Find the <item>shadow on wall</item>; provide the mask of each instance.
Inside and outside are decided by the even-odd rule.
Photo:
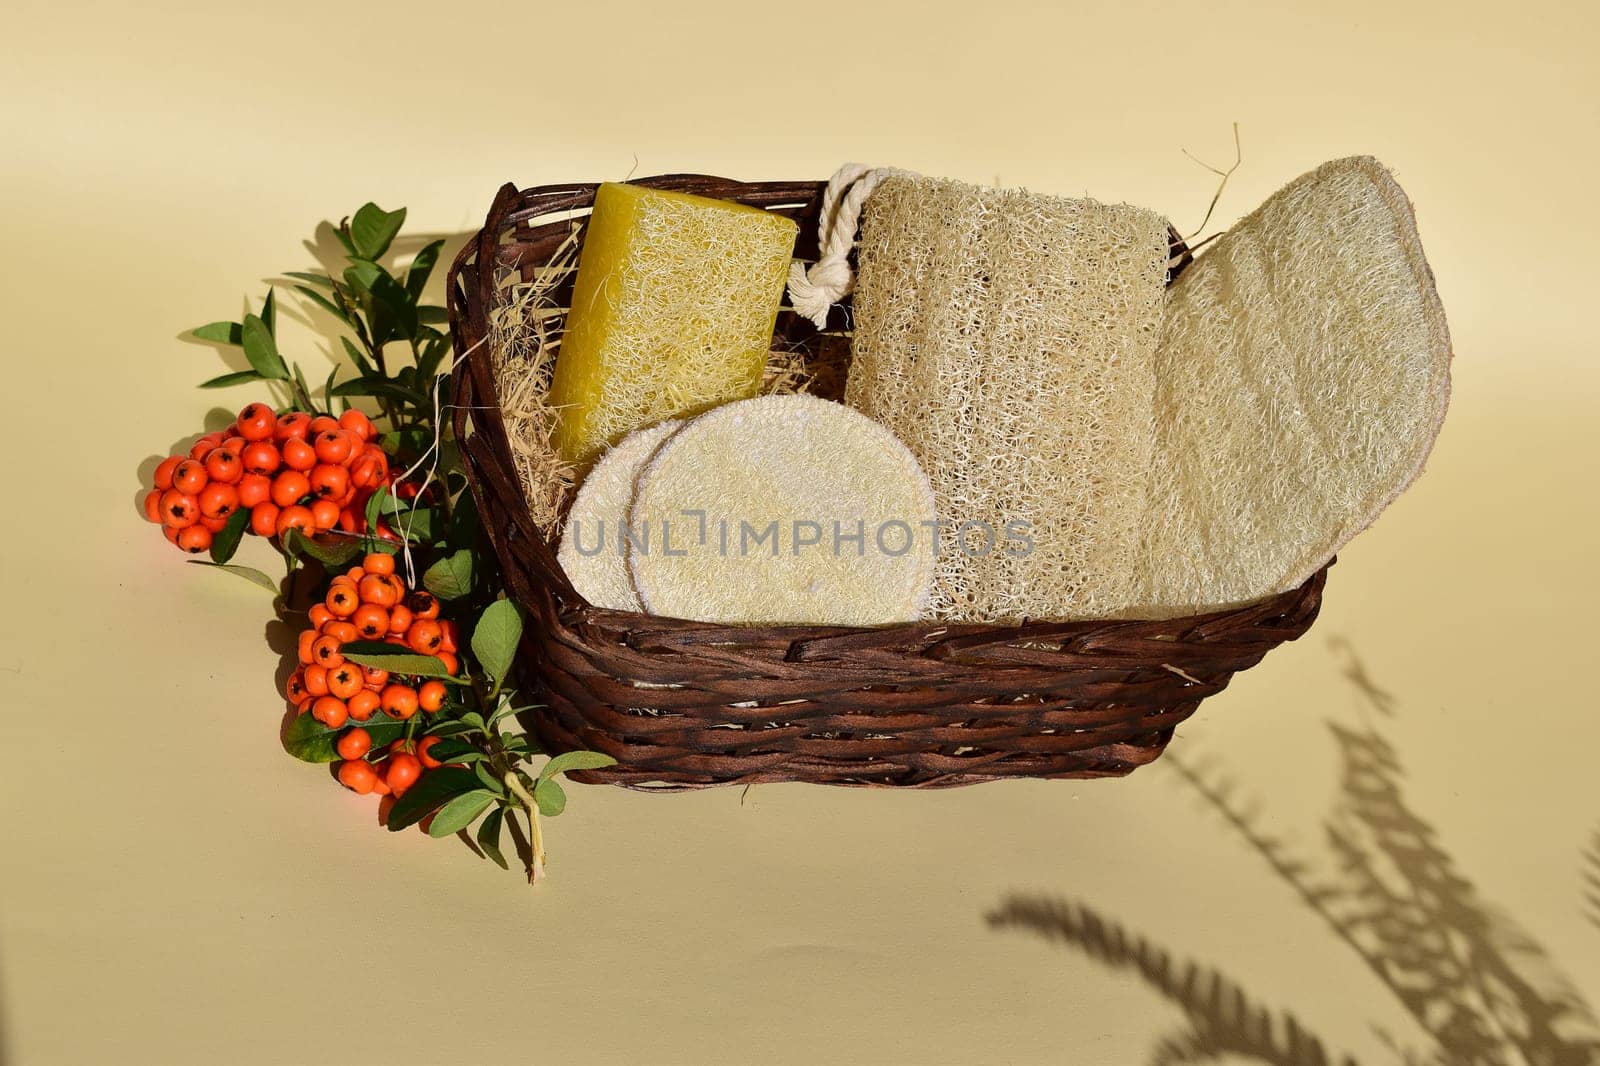
[[[1345,676],[1360,694],[1368,721],[1358,728],[1329,722],[1341,763],[1340,786],[1324,823],[1326,852],[1319,872],[1261,829],[1253,807],[1235,797],[1235,785],[1218,771],[1199,769],[1168,752],[1162,762],[1203,798],[1367,967],[1433,1039],[1425,1048],[1403,1047],[1390,1033],[1378,1032],[1399,1063],[1447,1066],[1590,1066],[1600,1062],[1600,1026],[1593,1012],[1539,944],[1505,914],[1482,899],[1439,844],[1434,829],[1407,806],[1401,785],[1404,774],[1396,752],[1370,719],[1395,714],[1396,699],[1373,682],[1347,642],[1333,641],[1346,658]],[[1311,1066],[1355,1060],[1332,1057],[1323,1040],[1305,1030],[1292,1013],[1265,1007],[1215,967],[1171,957],[1171,953],[1081,901],[1013,894],[987,916],[991,927],[1023,929],[1080,951],[1104,965],[1135,972],[1188,1016],[1184,1029],[1161,1040],[1150,1058],[1151,1066],[1206,1062],[1228,1054],[1279,1066]],[[1590,917],[1600,923],[1600,838],[1597,832],[1584,873]]]
[[[1591,923],[1600,929],[1600,827],[1596,828],[1585,856],[1585,866],[1582,872],[1584,902],[1587,916]]]

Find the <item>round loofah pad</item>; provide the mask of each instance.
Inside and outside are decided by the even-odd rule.
[[[917,620],[926,601],[934,569],[934,503],[928,480],[910,451],[888,430],[850,408],[807,395],[765,396],[728,404],[697,418],[664,443],[639,477],[629,522],[638,528],[638,516],[651,516],[648,543],[634,541],[627,556],[635,587],[650,614],[729,624],[881,625]]]
[[[1442,422],[1448,399],[1451,350],[1446,322],[1406,196],[1383,165],[1368,156],[1332,161],[1289,184],[1234,227],[1180,277],[1171,290],[1156,362],[1156,440],[1144,529],[1138,614],[1165,617],[1211,610],[1297,587],[1376,517],[1419,473]]]
[[[576,590],[595,606],[617,610],[642,611],[643,606],[631,580],[626,553],[624,525],[628,520],[637,475],[664,441],[684,426],[682,420],[670,420],[634,432],[604,453],[584,481],[568,514],[557,559]]]

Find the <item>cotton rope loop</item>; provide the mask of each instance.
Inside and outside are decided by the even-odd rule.
[[[632,582],[626,558],[627,520],[637,475],[662,443],[684,425],[681,420],[671,420],[634,432],[603,454],[583,483],[569,512],[558,554],[559,563],[576,590],[595,607],[638,612],[644,609]]]
[[[934,507],[930,486],[913,456],[893,434],[852,409],[806,394],[760,397],[728,404],[696,419],[664,443],[639,477],[629,524],[637,528],[649,515],[649,541],[630,541],[628,562],[644,607],[652,614],[726,624],[883,625],[917,620],[927,597],[933,570]]]
[[[941,552],[929,613],[936,619],[963,622],[1012,622],[1113,616],[1132,601],[1152,443],[1151,399],[1168,261],[1168,220],[1145,208],[977,186],[945,179],[896,177],[883,183],[865,206],[846,402],[881,423],[906,443],[929,476],[954,550]]]
[[[1237,604],[1298,586],[1377,516],[1419,473],[1442,422],[1448,400],[1451,351],[1447,323],[1418,236],[1410,202],[1387,169],[1369,156],[1332,161],[1290,183],[1234,227],[1178,279],[1171,292],[1157,359],[1157,439],[1142,569],[1142,599],[1155,615],[1180,615]]]
[[[894,168],[870,168],[861,164],[847,163],[838,170],[828,182],[821,199],[818,229],[819,258],[809,269],[797,261],[790,266],[788,289],[791,304],[796,312],[809,320],[819,329],[824,328],[831,307],[851,292],[855,278],[848,261],[865,201],[887,177],[911,173]]]

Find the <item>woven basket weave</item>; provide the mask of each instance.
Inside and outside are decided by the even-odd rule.
[[[614,756],[618,766],[573,774],[581,781],[675,788],[794,780],[846,785],[942,787],[1013,777],[1071,778],[1121,776],[1155,759],[1197,705],[1276,646],[1303,634],[1318,614],[1326,567],[1297,589],[1242,609],[1163,621],[1044,622],[1005,626],[923,623],[871,629],[835,627],[729,627],[594,608],[576,593],[529,516],[497,402],[487,319],[507,280],[530,280],[588,213],[596,184],[501,189],[478,236],[455,259],[447,297],[455,350],[464,360],[456,385],[454,422],[470,482],[510,593],[529,614],[518,663],[531,699],[542,704],[530,724],[547,751],[587,748]],[[821,182],[742,183],[707,176],[681,175],[643,179],[640,184],[738,201],[794,217],[802,226],[798,256],[812,258]],[[820,333],[785,309],[773,347],[817,349]],[[1191,261],[1187,250],[1173,234],[1173,276]],[[572,289],[570,276],[554,296],[562,305]]]

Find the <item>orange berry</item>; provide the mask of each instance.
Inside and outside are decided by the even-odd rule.
[[[251,526],[252,532],[259,536],[266,537],[274,536],[277,532],[277,523],[281,513],[279,508],[268,500],[254,505],[251,509]]]
[[[345,661],[340,649],[341,643],[331,636],[323,635],[315,639],[311,647],[312,660],[325,667],[331,668],[340,665]]]
[[[388,683],[389,677],[388,671],[377,667],[365,666],[364,671],[364,682],[368,687],[380,690]]]
[[[191,525],[179,531],[175,542],[180,549],[191,554],[199,554],[209,550],[213,539],[213,533],[203,525]]]
[[[222,439],[221,434],[211,433],[201,436],[191,447],[188,456],[190,460],[202,461],[212,451],[218,448]]]
[[[402,604],[397,604],[389,612],[389,619],[388,634],[403,634],[413,622],[413,617],[409,609]]]
[[[315,438],[314,445],[318,459],[323,463],[334,464],[347,464],[356,449],[356,443],[352,435],[340,429],[334,429],[320,434]]]
[[[337,771],[337,777],[341,784],[359,794],[370,794],[379,777],[370,765],[360,760],[348,760],[341,763]]]
[[[359,639],[359,632],[354,625],[343,619],[335,618],[322,627],[322,634],[337,639],[342,645]]]
[[[311,713],[315,719],[332,729],[341,728],[348,721],[348,709],[344,701],[330,694],[319,697],[313,705]]]
[[[309,477],[310,491],[318,497],[335,501],[343,497],[349,487],[349,472],[345,467],[320,463],[311,470]]]
[[[173,487],[173,475],[178,465],[184,461],[184,457],[175,455],[163,460],[157,467],[154,473],[153,481],[154,487],[164,491]]]
[[[264,441],[272,438],[277,422],[274,412],[267,405],[260,403],[251,403],[241,410],[235,423],[239,435],[249,441]]]
[[[279,512],[275,528],[276,534],[280,537],[286,534],[289,529],[297,529],[309,536],[314,530],[314,516],[307,507],[295,505],[286,507]]]
[[[458,641],[459,633],[458,628],[453,621],[441,619],[438,624],[441,630],[441,638],[440,647],[442,651],[454,652],[458,651]]]
[[[334,618],[323,603],[312,604],[308,612],[309,621],[314,629],[321,630],[325,624]]]
[[[424,618],[415,621],[406,633],[407,645],[419,654],[433,655],[442,650],[442,629],[436,621]]]
[[[163,524],[162,529],[163,536],[171,543],[177,545],[177,537],[181,530],[172,526]]]
[[[314,646],[318,639],[316,630],[309,629],[302,632],[297,639],[297,653],[298,661],[303,664],[315,663]]]
[[[202,516],[197,524],[208,530],[214,535],[221,532],[227,526],[227,519],[213,518]]]
[[[367,639],[379,639],[389,631],[389,614],[383,608],[371,603],[365,603],[360,606],[352,617],[352,622],[361,636]]]
[[[237,488],[241,505],[252,509],[262,503],[270,500],[271,480],[264,475],[249,473],[239,478]]]
[[[240,505],[237,491],[232,485],[224,483],[210,483],[203,488],[198,497],[198,502],[202,515],[208,518],[225,519]]]
[[[277,417],[273,435],[276,441],[282,442],[292,439],[299,439],[304,440],[308,433],[311,420],[311,416],[303,412],[287,412]]]
[[[281,451],[283,464],[291,469],[304,472],[314,468],[317,464],[316,452],[311,445],[302,438],[292,437],[282,442]]]
[[[297,470],[282,470],[275,476],[272,483],[271,498],[279,507],[288,507],[294,505],[310,493],[310,484],[308,478]]]
[[[327,499],[317,499],[311,504],[310,509],[314,523],[318,531],[331,530],[338,521],[339,509],[337,504]]]
[[[209,479],[204,464],[192,459],[185,459],[173,470],[172,487],[183,494],[196,496],[205,486]]]
[[[459,667],[459,661],[455,653],[441,651],[435,654],[444,665],[446,672],[452,676],[458,673]]]
[[[395,574],[395,556],[382,552],[373,552],[366,554],[361,565],[366,573],[381,575]]]
[[[220,450],[224,450],[242,459],[242,454],[245,448],[251,443],[242,437],[235,435],[231,435],[225,439]]]
[[[181,529],[194,524],[200,516],[198,502],[193,496],[185,494],[174,488],[164,492],[159,501],[160,514],[164,524],[175,529]]]
[[[416,753],[423,767],[430,769],[441,767],[442,763],[431,756],[430,752],[443,738],[436,736],[429,736],[421,739],[417,744]]]
[[[390,756],[387,761],[386,784],[398,797],[420,777],[423,768],[421,762],[415,755],[402,752]]]
[[[380,807],[383,802],[388,802],[392,805],[393,801],[398,798],[393,795],[382,774],[375,767],[375,779],[372,790],[373,794],[386,798],[380,801]]]
[[[378,693],[362,688],[357,691],[347,699],[347,707],[351,718],[358,721],[367,721],[371,716],[382,704]]]
[[[420,589],[413,592],[407,601],[407,605],[415,617],[419,619],[436,619],[440,612],[440,606],[438,600],[429,592]]]
[[[239,457],[233,453],[219,447],[207,455],[204,462],[205,471],[209,480],[214,483],[229,484],[237,484],[244,474],[243,464]]]
[[[447,693],[447,689],[444,683],[435,679],[423,683],[418,690],[418,700],[420,708],[424,711],[431,713],[436,712],[443,706]]]
[[[337,753],[344,759],[349,760],[361,759],[372,748],[370,734],[364,729],[357,727],[353,727],[341,735],[335,745]]]
[[[327,677],[330,694],[342,700],[347,700],[363,691],[363,672],[357,664],[343,662],[336,666],[330,666]]]
[[[255,441],[245,446],[240,455],[244,470],[248,473],[270,476],[277,472],[281,464],[281,457],[277,448],[267,441]]]
[[[347,533],[354,533],[358,531],[357,519],[354,513],[347,507],[343,507],[339,513],[338,528]]]
[[[162,523],[162,515],[160,507],[160,500],[164,492],[159,489],[153,489],[145,495],[143,502],[143,511],[147,520],[156,523]]]
[[[339,418],[339,424],[342,428],[351,433],[364,442],[370,440],[376,431],[371,419],[363,413],[353,408],[342,413]]]
[[[308,437],[312,439],[326,432],[339,430],[340,426],[336,419],[327,415],[318,415],[312,418],[308,428]]]
[[[327,595],[325,602],[327,607],[331,613],[340,618],[348,618],[353,615],[360,605],[360,598],[354,589],[335,581]]]
[[[384,483],[387,477],[387,461],[364,453],[350,464],[352,484],[364,489],[373,489]]]
[[[318,697],[328,695],[327,672],[326,667],[313,663],[305,666],[301,672],[306,690],[309,695]]]
[[[400,602],[403,594],[403,587],[397,578],[393,575],[368,574],[360,579],[359,592],[362,601],[386,608],[391,607]]]
[[[396,684],[388,684],[380,694],[380,704],[385,712],[395,718],[408,719],[415,714],[418,708],[418,697],[416,691],[407,686]]]

